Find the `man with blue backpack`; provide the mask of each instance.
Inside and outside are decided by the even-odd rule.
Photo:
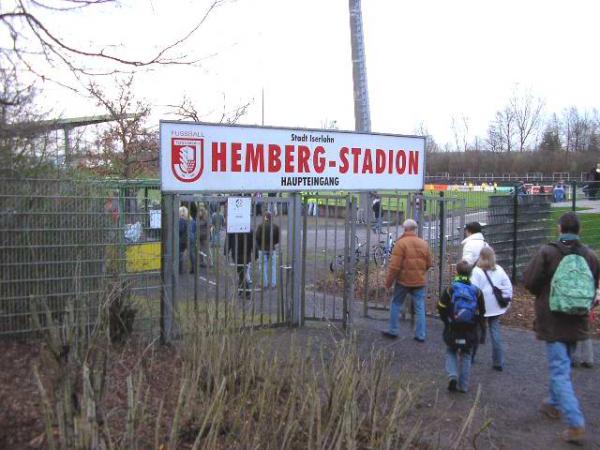
[[[441,319],[444,323],[443,339],[447,346],[446,359],[446,369],[448,376],[448,390],[466,393],[468,389],[473,350],[477,343],[483,344],[485,340],[485,303],[483,295],[479,288],[471,284],[469,279],[472,267],[470,263],[463,260],[456,265],[457,276],[449,287],[444,291],[438,304],[438,311]]]
[[[600,273],[598,260],[594,252],[580,242],[580,221],[575,213],[569,212],[559,218],[559,229],[560,235],[558,241],[542,246],[525,271],[524,276],[525,287],[536,296],[534,329],[539,340],[546,341],[550,377],[549,398],[541,404],[540,412],[549,418],[554,419],[564,418],[569,427],[562,433],[562,439],[570,443],[581,444],[585,436],[585,420],[573,388],[571,377],[572,354],[578,341],[583,341],[589,337],[589,313],[595,305],[596,291]]]

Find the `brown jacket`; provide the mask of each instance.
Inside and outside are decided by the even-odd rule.
[[[396,242],[393,249],[388,272],[386,278],[385,287],[389,289],[396,282],[406,287],[422,287],[426,285],[427,279],[427,271],[432,265],[432,257],[427,242],[420,238],[412,231],[406,231]]]
[[[524,285],[530,292],[536,296],[535,303],[535,312],[534,329],[538,339],[550,342],[558,341],[563,342],[571,342],[588,339],[589,335],[589,321],[587,316],[578,316],[551,312],[549,302],[551,280],[564,254],[556,247],[552,245],[544,245],[529,264],[524,273]],[[594,252],[583,245],[583,252],[597,284],[599,277],[599,265],[598,260]],[[576,241],[558,241],[558,245],[568,254],[573,245],[581,245]]]

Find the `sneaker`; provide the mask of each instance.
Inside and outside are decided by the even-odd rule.
[[[560,419],[561,415],[560,411],[554,406],[547,402],[543,402],[539,408],[539,412],[546,416],[546,417],[554,420],[559,419]]]
[[[457,391],[457,379],[454,378],[450,378],[448,384],[448,391],[453,392]]]
[[[387,338],[390,339],[396,339],[398,336],[387,331],[382,331],[382,335]]]
[[[589,369],[593,368],[593,364],[589,362],[582,362],[581,365],[581,367]]]
[[[425,341],[426,340],[421,338],[415,337],[414,336],[414,340],[420,343],[424,343]]]
[[[493,368],[495,370],[501,372],[503,371],[503,367],[498,365],[494,365]]]
[[[561,435],[562,439],[566,442],[578,445],[582,445],[584,441],[585,437],[585,427],[568,427]]]

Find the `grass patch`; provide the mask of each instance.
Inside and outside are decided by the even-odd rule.
[[[596,250],[600,250],[600,213],[582,213],[577,215],[579,216],[581,223],[581,233],[582,242]],[[556,225],[562,214],[573,210],[570,208],[564,208],[553,208],[551,212],[551,216],[549,224],[551,231],[552,239],[558,239],[559,233]],[[577,211],[584,211],[590,208],[577,208]]]

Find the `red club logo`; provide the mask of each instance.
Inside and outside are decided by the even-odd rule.
[[[173,173],[178,180],[184,182],[193,182],[199,179],[203,172],[204,150],[204,139],[183,138],[172,138],[172,154],[171,164]]]

